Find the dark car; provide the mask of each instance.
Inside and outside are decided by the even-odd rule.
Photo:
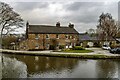
[[[112,48],[114,49],[110,49],[110,53],[120,54],[120,48]]]

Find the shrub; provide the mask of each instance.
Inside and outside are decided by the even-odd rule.
[[[100,44],[98,43],[94,43],[94,46],[92,47],[100,47]]]
[[[89,48],[91,46],[88,45],[85,47]]]
[[[60,45],[59,48],[60,49],[64,49],[64,45]]]
[[[50,45],[50,49],[49,47],[50,50],[55,50],[55,45]]]
[[[72,49],[75,50],[84,50],[86,49],[80,46],[76,46]]]

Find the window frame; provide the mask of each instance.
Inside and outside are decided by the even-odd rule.
[[[47,35],[46,33],[46,39],[49,39],[50,38],[48,33]]]
[[[35,34],[35,39],[39,39],[40,38],[39,34]]]
[[[59,39],[59,34],[56,34],[56,39]]]

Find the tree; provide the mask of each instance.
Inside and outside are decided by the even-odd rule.
[[[51,39],[51,44],[53,45],[50,45],[50,48],[54,49],[52,50],[56,49],[57,45],[58,45],[58,41],[55,39]]]
[[[95,34],[95,30],[91,28],[87,30],[87,33],[90,34]]]
[[[23,27],[23,20],[20,16],[19,14],[12,10],[14,9],[12,8],[7,4],[3,2],[0,2],[0,19],[1,33],[1,38],[2,36],[4,29],[6,33],[4,34],[8,34],[10,32],[15,31],[15,29],[17,29],[21,27]]]
[[[8,36],[4,36],[2,39],[2,44],[3,48],[8,49],[9,49],[13,46],[12,43],[14,42],[16,45],[17,37],[10,35],[6,35]]]
[[[87,30],[86,33],[90,35],[91,36],[96,36],[96,30],[91,28]]]
[[[97,27],[98,31],[98,33],[100,36],[104,38],[104,41],[106,38],[106,41],[111,38],[115,39],[116,41],[116,37],[119,31],[120,31],[120,27],[119,27],[117,22],[113,19],[110,13],[105,13],[107,14],[102,13],[99,17],[99,23]],[[102,35],[103,36],[101,36],[101,35]]]

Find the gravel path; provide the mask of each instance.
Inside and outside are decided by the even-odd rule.
[[[108,51],[110,50],[104,50],[101,48],[87,48],[85,49],[95,51],[91,53],[94,54],[98,53],[103,54],[116,56],[120,56],[120,54],[113,54]]]

